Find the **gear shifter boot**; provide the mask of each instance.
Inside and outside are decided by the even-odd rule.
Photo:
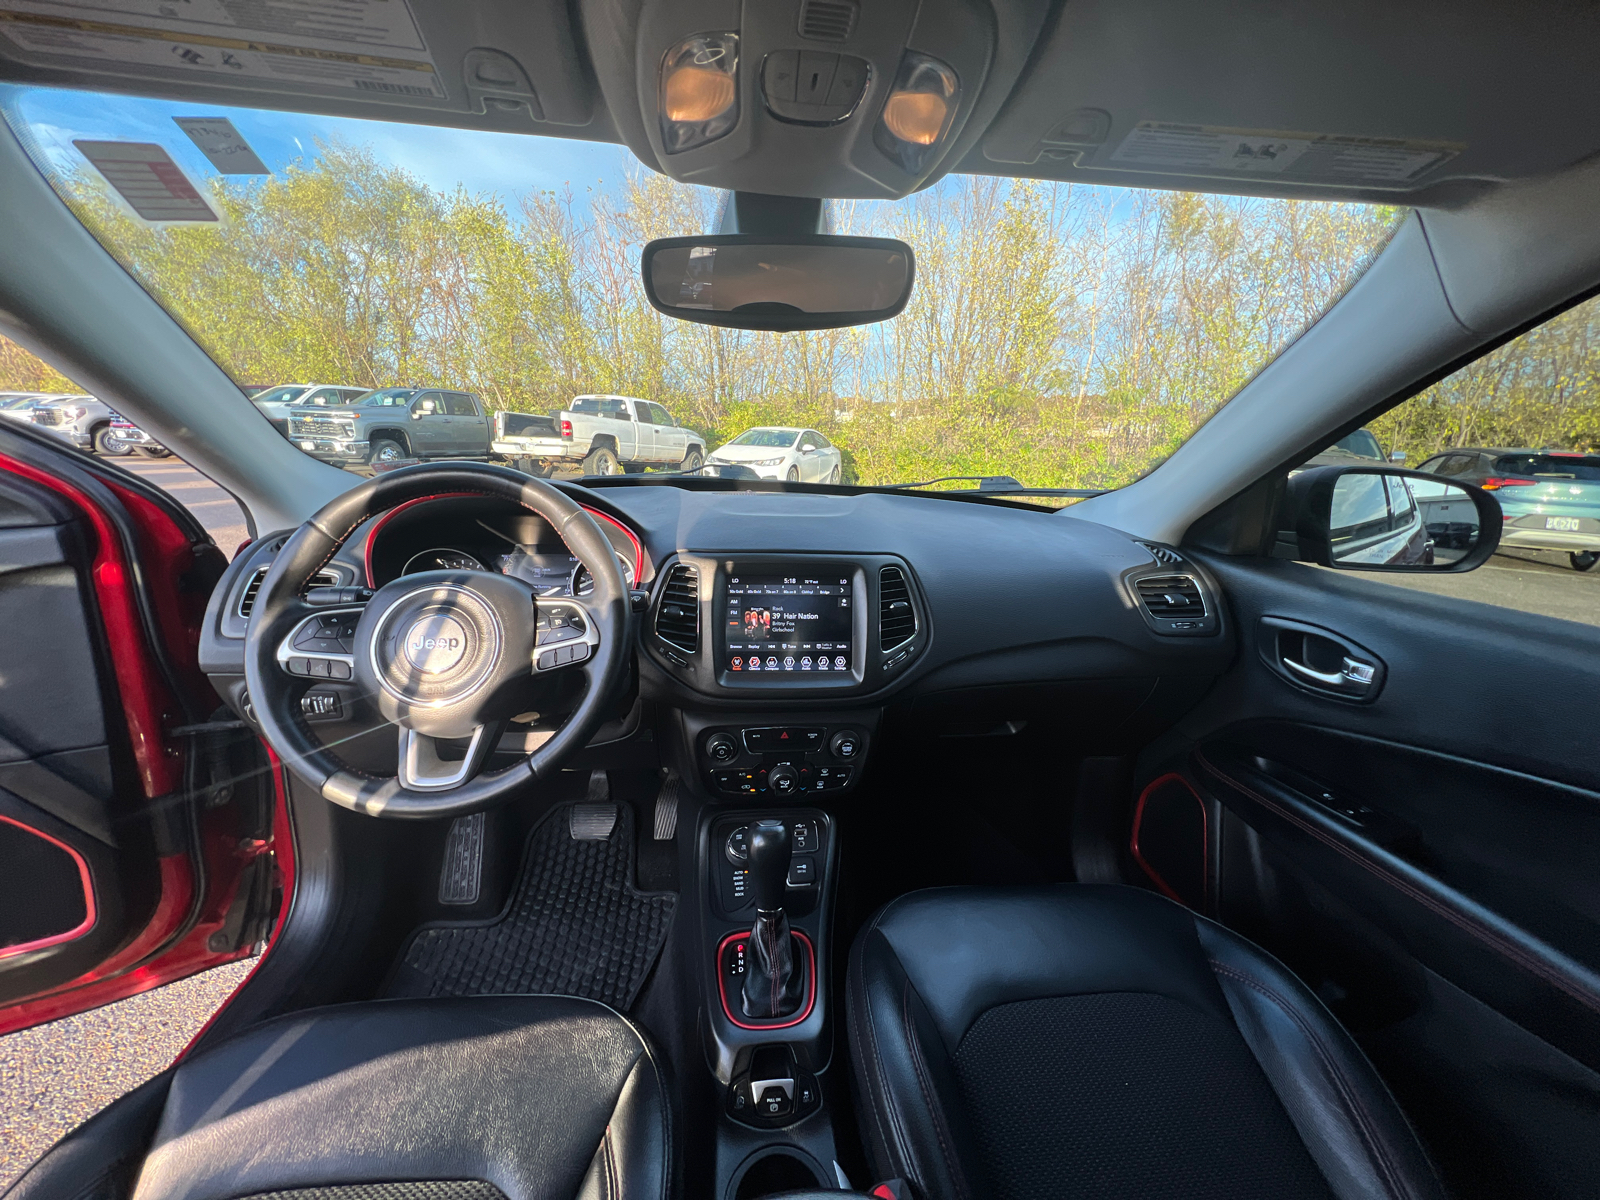
[[[771,1019],[791,1015],[800,1008],[804,984],[803,955],[799,954],[784,911],[779,909],[773,912],[758,911],[750,939],[750,951],[743,983],[743,1010],[746,1016],[758,1019]]]

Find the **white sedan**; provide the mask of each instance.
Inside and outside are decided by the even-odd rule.
[[[709,463],[749,467],[763,478],[793,482],[840,483],[842,470],[842,453],[823,435],[811,429],[784,427],[756,427],[746,431],[713,452],[708,459]]]

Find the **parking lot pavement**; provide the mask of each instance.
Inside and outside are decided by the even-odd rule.
[[[1572,570],[1566,553],[1516,549],[1497,553],[1479,569],[1459,575],[1431,575],[1424,573],[1398,573],[1380,577],[1385,581],[1422,590],[1592,625],[1600,625],[1600,566],[1583,573]]]
[[[230,559],[238,547],[248,536],[244,515],[237,501],[226,491],[177,458],[154,459],[133,454],[112,459],[117,465],[145,479],[168,493],[191,511]]]
[[[243,960],[89,1012],[0,1038],[0,1192],[61,1136],[123,1094],[165,1069],[251,969],[254,960]]]

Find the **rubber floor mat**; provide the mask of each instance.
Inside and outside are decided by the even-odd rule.
[[[517,882],[505,911],[489,922],[436,924],[421,928],[407,947],[386,991],[391,996],[416,997],[543,993],[587,997],[625,1010],[632,1004],[666,942],[678,898],[675,893],[643,893],[633,888],[634,829],[631,809],[623,804],[611,836],[604,840],[575,840],[568,831],[572,805],[555,808],[531,831]]]

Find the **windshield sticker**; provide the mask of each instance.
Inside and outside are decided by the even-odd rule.
[[[1370,186],[1407,185],[1460,153],[1466,147],[1457,143],[1299,133],[1142,121],[1126,136],[1105,164],[1176,172],[1274,177],[1293,181]]]
[[[191,222],[215,222],[220,219],[161,145],[146,143],[77,140],[73,143],[140,218],[151,223]]]
[[[235,128],[229,119],[222,117],[173,117],[174,121],[222,175],[264,175],[272,173]]]
[[[254,0],[189,0],[180,18],[166,0],[0,0],[0,32],[24,51],[129,65],[162,67],[217,76],[336,87],[392,95],[443,98],[447,95],[406,0],[304,0],[292,5],[266,5]]]

